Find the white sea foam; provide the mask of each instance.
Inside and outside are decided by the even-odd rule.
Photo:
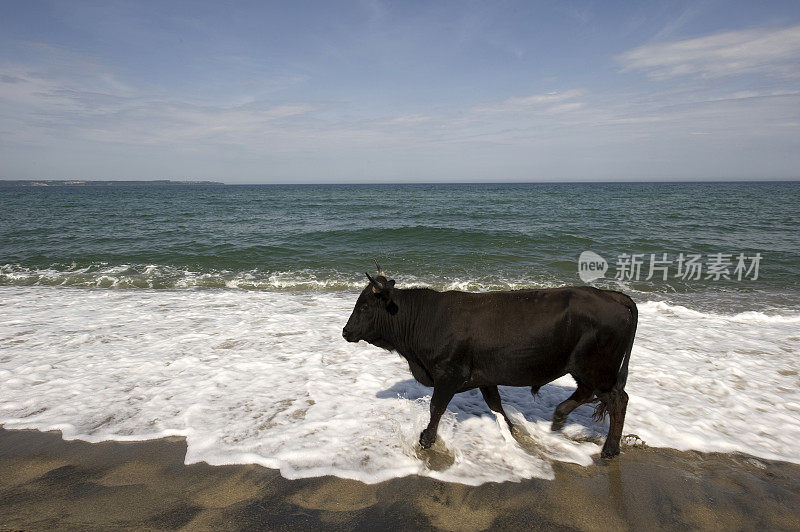
[[[308,269],[288,271],[268,271],[256,269],[244,271],[234,271],[222,269],[211,269],[200,271],[167,265],[135,264],[110,265],[104,261],[82,267],[59,264],[44,268],[31,268],[13,263],[0,265],[0,286],[51,286],[126,289],[156,289],[223,288],[247,290],[286,291],[317,291],[321,290],[338,291],[363,288],[365,281],[364,275],[331,271],[322,274]],[[527,280],[523,282],[498,276],[488,276],[464,279],[453,277],[437,278],[438,284],[432,284],[425,279],[412,275],[403,275],[404,286],[430,287],[445,290],[479,291],[560,286],[561,282],[554,278],[538,282]]]
[[[554,407],[575,389],[569,376],[543,388],[534,402],[527,389],[500,389],[511,415],[531,437],[522,445],[491,414],[477,391],[457,395],[441,423],[440,438],[455,463],[440,471],[429,470],[413,449],[427,418],[430,390],[413,381],[402,358],[365,344],[347,344],[340,335],[356,297],[356,292],[289,292],[225,290],[113,290],[40,287],[1,287],[0,292],[0,422],[7,428],[60,429],[66,438],[131,440],[170,435],[187,436],[187,462],[257,463],[276,468],[289,478],[330,474],[372,482],[415,473],[467,484],[552,476],[552,459],[588,464],[599,449],[608,426],[593,424],[589,405],[576,409],[563,433],[550,433],[548,421]],[[710,314],[659,302],[640,303],[640,323],[627,387],[630,397],[625,433],[635,433],[650,445],[709,451],[740,451],[767,458],[800,462],[796,441],[800,441],[799,315],[746,312],[734,315]]]

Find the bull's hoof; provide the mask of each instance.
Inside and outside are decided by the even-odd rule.
[[[436,432],[430,429],[426,429],[421,432],[419,441],[421,449],[427,449],[431,447],[436,440]]]
[[[551,431],[555,432],[561,430],[565,425],[567,418],[566,416],[559,416],[554,414],[552,418]]]
[[[620,448],[618,443],[614,444],[610,444],[607,441],[601,452],[601,457],[605,459],[610,459],[620,454]]]

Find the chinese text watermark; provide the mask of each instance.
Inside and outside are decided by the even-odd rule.
[[[726,253],[700,254],[680,253],[676,256],[665,253],[652,253],[648,254],[622,253],[616,257],[614,279],[621,281],[660,280],[665,281],[669,279],[694,280],[733,280],[737,281],[748,280],[758,280],[759,268],[762,257],[759,252],[753,255]],[[591,251],[584,251],[580,256],[578,262],[578,274],[585,283],[604,277],[609,268],[608,262],[600,255]]]

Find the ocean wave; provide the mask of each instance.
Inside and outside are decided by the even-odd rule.
[[[134,265],[110,265],[106,263],[94,263],[88,266],[66,265],[55,265],[45,268],[30,268],[15,264],[0,265],[0,286],[58,286],[118,289],[172,289],[205,288],[282,291],[333,291],[361,289],[366,283],[363,273],[344,273],[333,270],[325,272],[313,271],[308,269],[293,271],[267,271],[258,269],[243,271],[215,270],[198,271],[174,266],[146,264]],[[497,276],[484,276],[473,279],[463,279],[445,276],[434,282],[421,276],[403,275],[403,284],[409,286],[429,287],[440,290],[480,291],[551,287],[561,285],[556,278],[545,278],[535,281],[516,281]]]
[[[339,290],[355,288],[364,284],[341,276],[321,277],[310,271],[284,272],[269,272],[254,270],[239,272],[224,270],[195,271],[190,269],[166,265],[110,265],[106,263],[96,263],[83,267],[72,265],[43,268],[29,268],[15,264],[0,265],[0,285],[11,286],[58,286],[118,289],[168,289],[199,288],[224,288],[250,290]]]
[[[331,268],[303,269],[285,271],[262,269],[234,270],[207,268],[203,269],[159,264],[110,264],[106,262],[94,262],[88,264],[56,263],[40,268],[11,263],[0,266],[0,286],[39,286],[126,290],[146,289],[159,290],[180,290],[203,289],[249,291],[302,292],[336,292],[361,290],[367,283],[361,270],[346,272]],[[656,310],[686,317],[702,317],[715,311],[743,322],[766,321],[785,318],[774,316],[785,311],[791,313],[800,312],[794,292],[784,290],[756,293],[744,291],[738,285],[730,288],[721,285],[692,287],[666,283],[634,284],[603,278],[593,284],[599,288],[624,291],[643,305],[654,305]],[[506,272],[492,274],[449,272],[436,269],[417,274],[398,272],[394,275],[400,287],[425,287],[437,290],[456,290],[472,292],[548,288],[579,284],[578,276],[567,270],[558,276],[550,274],[530,275]]]
[[[648,300],[637,304],[640,312],[649,312],[653,314],[658,314],[693,319],[713,319],[744,323],[775,323],[779,324],[800,323],[800,311],[789,309],[782,309],[769,314],[759,311],[749,311],[734,313],[712,312],[706,312],[693,309],[680,305],[659,301]]]

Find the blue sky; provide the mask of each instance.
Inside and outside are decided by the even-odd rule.
[[[372,2],[0,2],[0,179],[213,179],[231,183],[308,182],[676,180],[707,179],[800,179],[800,4],[796,2]]]

